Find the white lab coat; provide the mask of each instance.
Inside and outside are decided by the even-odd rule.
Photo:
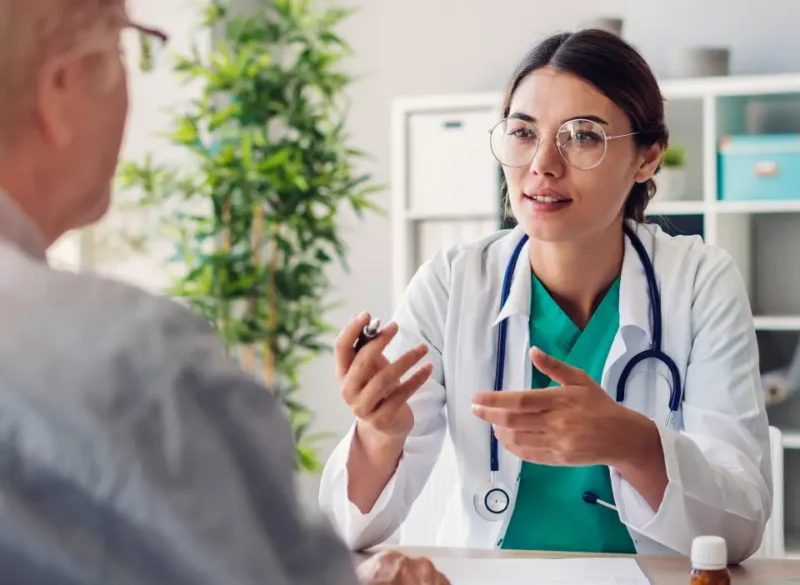
[[[649,359],[635,368],[627,385],[625,405],[647,415],[658,424],[669,482],[660,508],[655,511],[614,469],[610,470],[613,492],[620,516],[640,553],[689,554],[693,537],[709,533],[726,538],[730,563],[740,562],[758,550],[773,503],[768,426],[760,382],[758,349],[747,293],[735,263],[724,250],[706,245],[696,236],[672,237],[655,225],[639,225],[636,229],[654,265],[662,300],[663,348],[676,363],[683,381],[685,399],[678,417],[678,431],[666,427],[671,386],[669,371],[662,363]],[[391,360],[420,342],[427,342],[434,369],[431,378],[410,400],[416,421],[398,468],[371,511],[364,515],[348,499],[346,466],[353,429],[341,441],[326,464],[320,487],[320,505],[351,549],[363,549],[385,541],[400,526],[426,482],[442,446],[444,434],[449,431],[456,453],[457,488],[449,499],[437,539],[441,546],[488,548],[499,546],[511,515],[522,461],[500,446],[499,480],[511,489],[512,505],[502,522],[482,520],[475,511],[472,495],[489,477],[489,427],[471,413],[471,394],[494,388],[498,323],[508,317],[505,389],[531,388],[529,321],[531,272],[526,245],[516,266],[508,300],[500,310],[502,277],[513,249],[523,234],[520,227],[442,251],[421,267],[412,280],[395,316],[400,331],[385,352]],[[620,285],[620,326],[606,362],[601,385],[613,398],[622,368],[633,355],[650,347],[651,323],[647,281],[639,258],[627,238]]]

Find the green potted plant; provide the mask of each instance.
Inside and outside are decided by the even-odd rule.
[[[684,147],[678,144],[674,144],[669,146],[663,153],[661,163],[661,168],[654,178],[657,188],[656,195],[660,201],[677,200],[683,199],[685,195],[685,165],[686,155]]]
[[[335,29],[352,11],[318,6],[310,0],[264,0],[246,17],[232,17],[224,1],[207,7],[202,27],[221,32],[221,40],[208,55],[196,50],[176,57],[174,70],[189,82],[200,82],[203,89],[200,98],[178,109],[168,142],[191,155],[192,165],[157,165],[151,157],[121,164],[119,178],[123,189],[134,189],[140,205],[160,214],[160,220],[175,248],[173,259],[181,269],[168,293],[178,297],[213,322],[231,357],[280,396],[288,411],[295,435],[298,468],[313,472],[320,468],[316,444],[322,435],[309,433],[313,413],[296,399],[300,367],[328,348],[326,337],[332,330],[323,318],[330,304],[331,284],[326,271],[335,260],[346,266],[346,251],[339,222],[342,206],[352,207],[359,216],[366,210],[375,210],[368,197],[380,188],[371,184],[371,176],[356,170],[356,160],[364,155],[351,146],[345,130],[347,85],[352,81],[340,66],[350,50]]]

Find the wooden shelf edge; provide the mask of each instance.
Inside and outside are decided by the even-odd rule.
[[[703,201],[695,200],[688,200],[684,201],[655,201],[648,205],[647,211],[647,215],[704,215],[707,211],[706,205]]]
[[[766,200],[736,201],[716,200],[713,205],[713,211],[720,214],[733,214],[737,213],[746,214],[777,213],[796,213],[800,212],[800,199],[795,200]]]
[[[667,99],[699,99],[705,97],[717,97],[750,96],[800,93],[800,75],[793,73],[780,73],[778,74],[759,74],[715,76],[699,78],[663,79],[659,81],[662,91]]]
[[[461,212],[457,211],[451,212],[440,211],[432,212],[419,212],[405,211],[403,219],[407,221],[467,221],[476,220],[480,221],[489,220],[500,220],[500,212]]]
[[[754,325],[757,331],[795,331],[800,332],[800,316],[792,315],[760,315],[754,317]]]
[[[800,429],[780,429],[782,434],[782,444],[785,449],[800,449]],[[798,550],[800,553],[800,535],[798,535]]]

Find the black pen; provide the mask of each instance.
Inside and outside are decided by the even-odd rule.
[[[376,318],[371,320],[366,326],[364,326],[353,346],[354,350],[356,353],[360,350],[370,341],[376,337],[380,332],[380,320]]]

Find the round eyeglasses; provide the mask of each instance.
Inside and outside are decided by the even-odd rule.
[[[609,140],[634,135],[638,132],[608,136],[600,124],[589,119],[573,119],[564,123],[554,135],[558,149],[565,162],[578,169],[587,170],[599,165],[605,157]],[[522,167],[530,165],[536,156],[541,141],[540,134],[547,131],[538,129],[533,123],[517,118],[506,118],[497,123],[490,131],[490,144],[493,155],[502,165],[509,167]]]

